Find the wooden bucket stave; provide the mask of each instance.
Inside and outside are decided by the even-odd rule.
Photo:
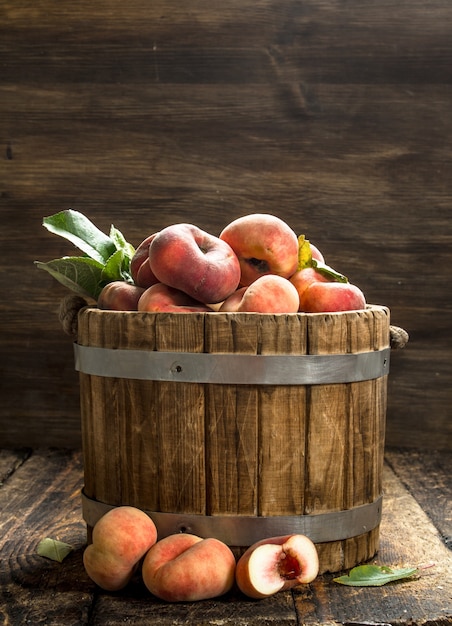
[[[191,530],[194,518],[232,525],[234,534],[255,521],[270,520],[269,528],[278,530],[280,520],[299,518],[335,520],[334,514],[358,511],[375,503],[373,515],[381,513],[382,476],[386,405],[387,367],[381,376],[355,382],[324,384],[242,384],[162,381],[100,376],[80,372],[82,428],[85,472],[84,511],[88,526],[108,507],[129,504],[152,513],[174,514],[176,526],[168,529]],[[351,354],[383,351],[389,347],[389,311],[386,307],[370,306],[366,310],[342,313],[274,315],[248,314],[159,314],[107,312],[88,307],[79,313],[78,346],[159,352],[255,355],[318,355]],[[378,522],[344,539],[316,541],[322,571],[338,571],[373,557],[378,547]],[[240,550],[248,544],[237,543]]]

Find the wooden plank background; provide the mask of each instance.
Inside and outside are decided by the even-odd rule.
[[[364,290],[369,302],[389,306],[393,322],[410,332],[408,348],[393,353],[388,394],[387,441],[392,445],[432,448],[451,448],[452,331],[449,274],[452,263],[450,214],[452,202],[452,4],[446,0],[359,1],[315,0],[194,0],[188,4],[179,0],[105,0],[65,3],[46,0],[3,0],[0,7],[0,255],[1,367],[0,445],[80,445],[78,378],[74,372],[71,341],[60,329],[56,312],[65,290],[32,264],[71,253],[67,243],[41,228],[42,217],[67,208],[79,209],[104,230],[114,223],[135,246],[150,233],[176,221],[189,221],[216,234],[232,219],[249,212],[273,212],[322,248],[327,260]]]

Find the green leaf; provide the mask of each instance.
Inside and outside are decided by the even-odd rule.
[[[120,280],[128,282],[133,282],[133,281],[128,271],[128,261],[125,257],[125,252],[122,250],[117,250],[107,261],[103,268],[101,280],[105,283]]]
[[[45,270],[66,287],[83,296],[92,298],[96,301],[105,283],[103,275],[104,264],[86,257],[63,257],[47,262],[35,261],[35,265],[40,269]]]
[[[333,579],[337,583],[350,586],[381,586],[391,582],[411,577],[419,572],[417,568],[408,568],[392,569],[386,566],[370,565],[363,565],[353,568],[348,575],[341,576]]]
[[[37,554],[44,557],[61,563],[74,549],[71,545],[51,538],[45,538],[39,542],[37,549]]]
[[[99,262],[105,262],[114,252],[116,248],[115,242],[107,235],[101,231],[87,218],[82,213],[69,209],[43,219],[43,226],[51,232],[67,239],[91,258]]]
[[[309,240],[305,239],[305,235],[299,235],[298,238],[298,265],[297,270],[299,271],[308,267],[312,267],[312,254]]]
[[[118,229],[111,225],[110,232],[110,236],[111,240],[115,243],[117,250],[122,250],[124,253],[124,259],[130,261],[133,257],[135,253],[135,248],[127,241],[122,233]]]
[[[310,243],[305,237],[305,235],[300,235],[298,238],[298,271],[311,267],[313,268],[331,282],[349,283],[348,278],[323,262],[313,258]]]
[[[312,258],[312,265],[316,270],[318,272],[324,276],[329,280],[333,282],[348,283],[348,278],[342,274],[338,272],[331,267],[322,262]]]

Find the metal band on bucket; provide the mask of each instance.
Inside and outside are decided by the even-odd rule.
[[[357,382],[381,377],[389,374],[390,348],[359,353],[316,355],[255,355],[235,353],[220,354],[147,351],[103,348],[79,345],[74,343],[75,370],[87,374],[114,378],[195,383],[269,385],[308,385]]]
[[[259,540],[275,536],[294,534],[305,534],[315,543],[319,543],[344,540],[364,534],[374,529],[380,524],[382,512],[382,495],[372,502],[346,510],[308,515],[258,517],[230,515],[207,516],[188,514],[144,511],[154,521],[160,538],[176,533],[187,532],[204,538],[214,537],[231,546],[249,546]],[[88,526],[93,527],[102,516],[115,507],[87,497],[82,490],[82,510],[84,519]]]

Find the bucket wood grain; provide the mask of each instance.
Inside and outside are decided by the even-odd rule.
[[[180,530],[190,530],[190,520],[203,518],[203,527],[215,516],[213,529],[229,519],[235,531],[253,527],[253,517],[277,530],[279,520],[291,522],[299,516],[310,522],[331,524],[342,511],[349,516],[343,522],[381,505],[386,405],[387,367],[379,376],[355,382],[308,384],[258,384],[186,382],[80,373],[82,434],[83,440],[85,518],[89,528],[105,507],[127,504],[158,514],[180,514]],[[371,305],[366,310],[341,313],[274,315],[221,313],[179,314],[115,312],[86,308],[79,312],[77,345],[83,347],[184,354],[289,355],[344,355],[381,352],[389,348],[390,333],[388,308]],[[327,539],[321,531],[317,542],[322,572],[346,569],[374,556],[378,548],[379,518],[374,524],[358,526],[351,534]],[[165,533],[166,520],[159,533]]]

